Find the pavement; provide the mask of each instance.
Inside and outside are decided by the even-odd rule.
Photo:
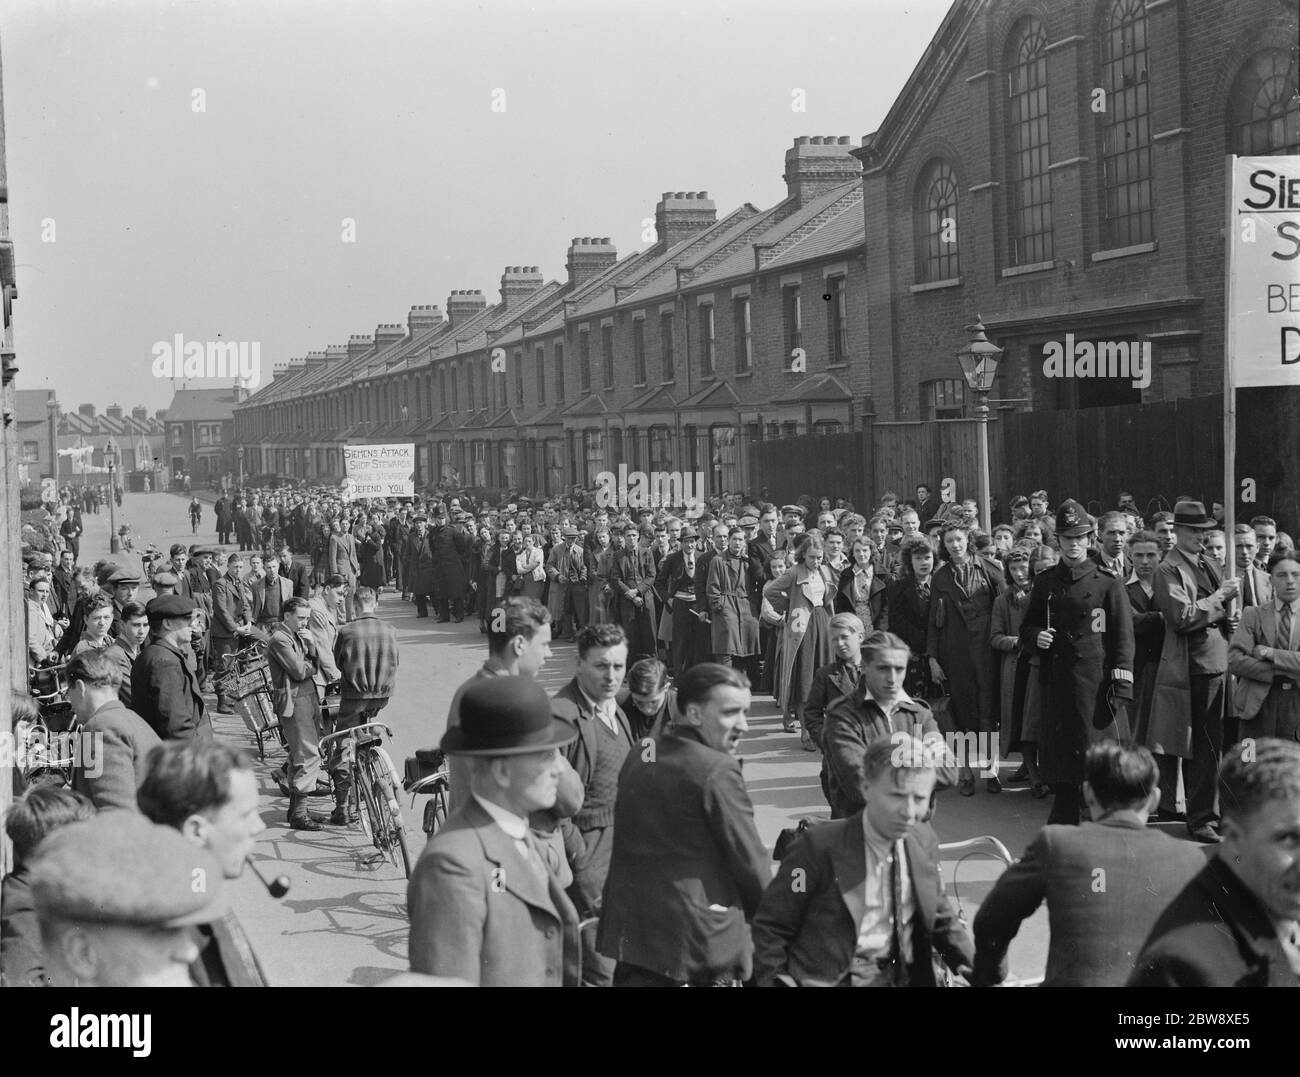
[[[302,986],[371,985],[407,968],[407,923],[404,874],[386,860],[374,861],[374,849],[357,829],[329,827],[319,832],[297,832],[286,827],[286,804],[269,775],[283,760],[283,751],[273,743],[258,767],[265,832],[258,839],[252,858],[265,877],[288,876],[290,892],[277,902],[249,872],[234,883],[233,903],[272,984]],[[400,773],[403,759],[418,747],[435,746],[441,737],[453,691],[486,659],[486,645],[475,618],[456,624],[416,618],[415,608],[390,590],[381,596],[379,613],[397,628],[402,652],[397,690],[382,715],[395,734],[388,750]],[[807,816],[829,818],[818,780],[820,755],[803,751],[797,735],[783,732],[778,709],[770,696],[755,696],[741,753],[760,835],[770,849],[780,830]],[[993,834],[1017,857],[1046,820],[1051,800],[1032,800],[1027,785],[1005,786],[1001,795],[988,795],[981,780],[974,798],[959,798],[954,791],[941,796],[933,824],[942,842]],[[126,494],[117,521],[130,523],[138,550],[150,541],[165,551],[172,542],[216,542],[209,505],[197,536],[191,534],[185,497],[168,493]],[[943,862],[943,876],[969,922],[1004,865],[985,855],[955,855]],[[1029,980],[1043,975],[1049,930],[1044,908],[1025,922],[1010,951],[1010,975]],[[89,562],[108,552],[109,514],[83,515],[82,561]],[[576,655],[573,643],[558,643],[539,680],[552,693],[572,677]],[[403,801],[412,856],[423,847],[423,798],[412,807],[408,798]],[[256,751],[255,741],[238,718],[217,720],[217,734]],[[1004,781],[1018,761],[1003,770]],[[328,800],[312,801],[323,811]]]

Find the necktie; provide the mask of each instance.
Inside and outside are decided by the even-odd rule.
[[[525,857],[537,878],[545,889],[547,885],[549,874],[548,867],[531,834],[527,834],[524,839],[516,844],[523,846]]]
[[[903,902],[900,861],[903,851],[901,843],[894,842],[891,849],[890,866],[890,918],[891,928],[890,967],[892,980],[895,986],[905,986],[908,978],[904,967],[903,926],[902,922]]]
[[[1255,605],[1251,580],[1251,573],[1249,569],[1244,573],[1243,582],[1243,592],[1242,609]]]
[[[1284,603],[1278,618],[1278,630],[1276,644],[1276,650],[1290,650],[1292,619],[1292,608],[1290,603]]]

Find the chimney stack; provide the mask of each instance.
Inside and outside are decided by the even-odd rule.
[[[617,251],[609,237],[574,237],[567,253],[567,268],[570,288],[575,289],[580,287],[612,267],[617,261]]]
[[[308,352],[304,361],[306,366],[309,371],[318,369],[326,364],[328,360],[327,355],[325,351],[318,350]]]
[[[441,308],[435,304],[413,306],[408,315],[408,327],[410,335],[414,337],[427,333],[440,327],[443,322]]]
[[[237,381],[234,385],[234,396],[236,404],[244,402],[249,397],[249,391],[242,383]]]
[[[716,205],[706,191],[692,192],[664,192],[661,200],[656,207],[655,220],[659,250],[665,251],[715,223],[717,219]]]
[[[481,290],[470,290],[466,289],[452,291],[447,299],[448,315],[453,331],[486,309],[486,301]]]
[[[512,266],[504,269],[500,284],[502,305],[508,311],[517,309],[527,297],[539,290],[545,284],[538,266]]]
[[[92,403],[78,405],[78,414],[88,419],[94,419],[96,415],[96,406]]]
[[[792,148],[786,151],[784,179],[787,183],[788,197],[795,200],[800,209],[836,186],[860,179],[862,166],[858,160],[850,155],[856,144],[849,136],[801,136],[794,141]]]
[[[366,334],[351,334],[346,349],[346,355],[349,360],[358,358],[371,350],[374,343],[373,336]]]
[[[376,326],[374,337],[376,348],[382,350],[406,338],[406,327],[399,323],[385,323]]]
[[[121,421],[123,417],[123,410],[120,405],[114,404],[107,407],[105,413],[108,418],[115,421]]]
[[[348,358],[348,349],[346,345],[338,344],[327,346],[323,353],[326,365],[333,365],[341,362]]]
[[[149,417],[147,408],[143,406],[135,406],[132,410],[132,418],[137,421],[143,423],[148,423]]]

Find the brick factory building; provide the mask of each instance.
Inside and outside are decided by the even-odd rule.
[[[705,473],[708,494],[753,487],[752,446],[769,439],[861,429],[870,422],[951,418],[972,414],[954,355],[977,311],[1005,354],[992,397],[1026,410],[1075,409],[1213,395],[1222,390],[1224,154],[1300,153],[1294,8],[1262,0],[1224,7],[1210,0],[1127,0],[1055,5],[957,0],[879,129],[858,143],[845,136],[802,136],[784,154],[785,199],[763,211],[747,203],[721,214],[705,191],[665,192],[655,208],[656,243],[621,258],[608,239],[577,236],[567,250],[565,279],[548,281],[536,266],[506,266],[495,305],[478,290],[455,290],[445,305],[412,307],[405,325],[393,324],[282,365],[271,382],[235,410],[235,438],[248,449],[245,470],[337,481],[346,442],[415,442],[418,486],[440,480],[550,494],[617,468]],[[1129,379],[1052,379],[1043,375],[1044,346],[1068,336],[1076,342],[1127,342],[1151,356],[1150,384],[1136,388]]]

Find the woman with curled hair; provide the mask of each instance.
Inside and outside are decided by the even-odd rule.
[[[782,710],[784,731],[793,733],[802,724],[804,704],[815,671],[832,661],[829,621],[835,611],[836,581],[824,562],[824,545],[819,535],[807,534],[797,539],[791,567],[764,586],[763,597],[783,619],[774,691]]]
[[[943,528],[943,542],[949,560],[934,573],[926,652],[938,662],[940,680],[948,682],[951,722],[959,733],[992,733],[997,710],[993,653],[990,642],[993,603],[1005,584],[1001,565],[976,555],[970,547],[970,527],[963,523],[950,522]],[[974,795],[974,772],[968,765],[962,767],[958,791],[964,796]],[[987,779],[987,792],[1001,792],[1000,780],[995,776]]]
[[[1019,751],[1023,761],[1022,768],[1010,779],[1017,782],[1028,778],[1034,798],[1043,798],[1051,788],[1041,784],[1037,765],[1038,711],[1040,704],[1037,682],[1036,658],[1030,656],[1027,662],[1036,664],[1024,686],[1025,697],[1020,720],[1016,721],[1015,698],[1017,687],[1017,672],[1026,662],[1019,644],[1019,632],[1027,608],[1034,570],[1034,551],[1023,545],[1009,551],[1005,560],[1007,588],[994,602],[990,638],[992,648],[1000,657],[999,681],[1000,717],[1000,750],[1004,752]]]
[[[875,570],[876,551],[870,539],[862,535],[853,542],[849,562],[839,575],[835,600],[835,611],[839,613],[855,613],[862,622],[866,635],[876,630],[888,630],[886,596],[887,586],[885,581]]]

